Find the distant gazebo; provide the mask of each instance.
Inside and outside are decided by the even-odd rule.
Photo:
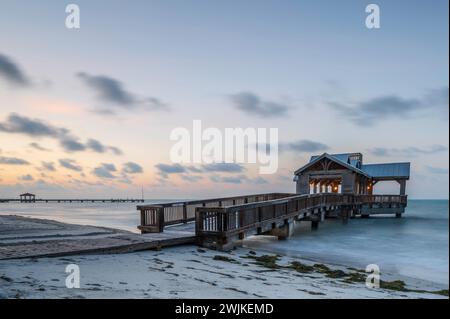
[[[35,202],[35,194],[29,193],[22,193],[24,194],[20,194],[20,202]]]

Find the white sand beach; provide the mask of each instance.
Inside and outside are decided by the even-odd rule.
[[[434,283],[393,274],[383,273],[381,278],[388,288],[368,289],[362,279],[367,275],[363,271],[343,266],[318,264],[313,261],[274,255],[266,252],[240,248],[228,253],[203,249],[193,245],[185,245],[171,248],[165,248],[160,251],[151,250],[121,254],[80,255],[48,258],[31,258],[0,260],[0,298],[410,298],[449,298],[441,294],[431,293],[448,288]],[[80,288],[67,288],[65,283],[67,275],[65,269],[68,264],[77,264],[80,269]],[[99,236],[98,232],[90,226],[70,226],[68,228],[77,230],[77,235],[85,235],[89,233]],[[19,220],[23,225],[24,217]],[[47,221],[51,225],[55,224],[51,221]],[[17,237],[9,234],[10,238]]]

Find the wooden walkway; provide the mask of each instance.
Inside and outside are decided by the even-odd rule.
[[[139,228],[143,234],[137,234],[98,227],[62,224],[58,222],[12,216],[0,216],[0,259],[7,259],[62,256],[81,254],[122,253],[187,244],[197,244],[201,246],[222,250],[232,249],[238,240],[250,235],[269,234],[284,240],[291,235],[294,223],[300,221],[309,221],[313,230],[318,229],[320,222],[327,218],[342,218],[343,221],[356,216],[367,217],[373,214],[394,214],[399,218],[404,213],[408,198],[403,195],[359,195],[326,193],[311,195],[300,195],[281,193],[272,193],[232,197],[151,205],[137,206],[141,214],[141,224]]]
[[[195,243],[194,223],[179,225],[168,227],[164,233],[157,233],[141,235],[127,232],[115,231],[89,226],[70,225],[51,221],[41,220],[41,229],[45,227],[45,234],[42,234],[40,239],[31,236],[25,227],[20,229],[15,233],[24,233],[23,238],[15,237],[12,233],[8,236],[4,234],[2,238],[4,238],[0,244],[0,260],[9,259],[63,256],[85,254],[118,253],[124,253],[143,250],[154,249],[159,249],[170,246]],[[65,225],[64,234],[54,234],[53,230],[55,225]],[[39,220],[35,219],[29,219],[29,224],[39,224]],[[87,228],[87,232],[84,233],[76,228]],[[16,218],[16,216],[5,216],[2,218]],[[28,219],[19,217],[19,219],[28,220]],[[50,229],[50,234],[46,231]]]
[[[186,222],[195,218],[195,229],[198,245],[223,250],[232,249],[235,241],[249,235],[260,234],[271,234],[282,239],[290,236],[295,221],[310,221],[312,229],[317,230],[320,222],[327,218],[340,217],[345,221],[349,218],[359,216],[364,218],[374,214],[393,214],[397,217],[401,217],[407,204],[407,195],[363,195],[328,193],[301,195],[272,193],[206,200],[191,202],[183,202],[154,205],[137,206],[141,214],[141,224],[138,228],[144,233],[163,232],[165,226],[177,223]]]

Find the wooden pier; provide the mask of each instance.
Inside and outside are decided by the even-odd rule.
[[[138,227],[142,233],[162,232],[165,226],[193,221],[196,219],[196,208],[201,207],[220,207],[236,205],[262,201],[273,200],[291,196],[294,194],[288,193],[270,193],[268,194],[262,194],[248,195],[229,197],[198,200],[165,203],[153,205],[140,205],[136,208],[141,211],[140,218],[141,223]]]
[[[0,260],[11,259],[46,257],[52,257],[87,254],[122,253],[153,249],[157,250],[167,247],[188,244],[196,244],[196,239],[193,224],[187,224],[175,225],[166,229],[164,233],[155,233],[142,235],[121,230],[101,227],[68,224],[50,220],[16,216],[0,216]]]
[[[39,198],[33,199],[8,198],[7,198],[0,198],[0,203],[142,203],[145,201],[142,199],[85,199],[87,198],[81,199],[70,199],[72,198],[66,199],[43,199]]]
[[[312,156],[309,162],[294,172],[294,180],[296,184],[296,194],[272,193],[213,199],[152,205],[142,205],[137,207],[141,215],[141,223],[138,227],[142,233],[162,232],[165,226],[180,223],[186,223],[195,219],[195,231],[199,245],[224,250],[232,248],[236,239],[242,239],[247,235],[270,234],[282,239],[290,236],[295,222],[309,221],[313,230],[317,230],[320,222],[327,218],[341,218],[345,222],[350,218],[358,216],[364,218],[378,214],[393,214],[400,219],[407,205],[406,182],[410,175],[410,162],[394,163],[364,164],[362,153],[324,154]],[[395,180],[400,186],[399,195],[373,195],[375,184]]]
[[[317,230],[320,222],[327,218],[341,218],[344,222],[357,216],[367,217],[373,214],[393,214],[399,218],[404,213],[407,202],[407,195],[369,195],[335,194],[330,193],[307,195],[272,193],[206,200],[191,202],[183,202],[154,205],[137,206],[141,213],[141,224],[139,228],[143,233],[152,232],[163,232],[164,226],[179,223],[185,223],[195,218],[195,231],[197,242],[200,246],[223,250],[233,249],[236,240],[242,239],[249,235],[268,234],[276,236],[280,239],[286,239],[292,234],[294,222],[309,221],[313,230]],[[191,213],[187,215],[188,208]]]
[[[317,230],[320,222],[327,218],[341,218],[344,222],[351,218],[358,216],[369,216],[373,214],[393,214],[398,218],[404,212],[408,197],[400,195],[357,195],[335,194],[318,194],[316,195],[300,195],[287,198],[228,207],[205,208],[198,208],[196,218],[196,232],[198,243],[202,246],[226,250],[233,248],[234,240],[241,239],[249,235],[267,234],[276,236],[280,239],[287,239],[291,234],[295,222],[310,221],[312,230]]]

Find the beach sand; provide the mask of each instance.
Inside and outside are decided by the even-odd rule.
[[[241,248],[226,253],[204,249],[191,245],[185,245],[156,251],[151,250],[122,254],[81,255],[49,258],[33,258],[0,260],[0,298],[216,298],[220,299],[233,298],[449,298],[440,294],[414,291],[420,290],[435,291],[449,288],[438,286],[433,283],[392,274],[382,274],[383,288],[366,288],[364,271],[335,265],[317,264],[313,261],[274,255],[270,253]],[[67,289],[65,281],[68,275],[65,271],[68,264],[77,264],[80,270],[80,288]],[[93,228],[87,228],[86,232],[92,232]],[[405,282],[405,288],[398,280]]]

